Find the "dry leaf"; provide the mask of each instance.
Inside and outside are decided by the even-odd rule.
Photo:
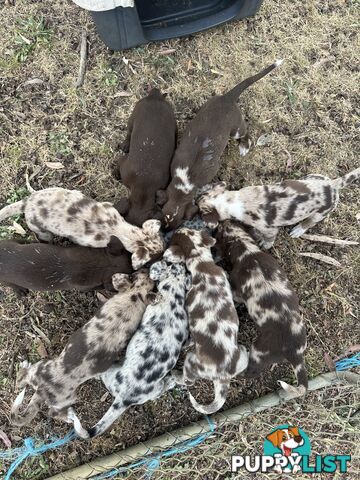
[[[9,438],[3,430],[0,430],[0,438],[3,442],[4,444],[7,448],[11,448],[12,444]]]
[[[31,320],[32,327],[37,334],[41,337],[48,346],[51,346],[51,342],[45,333],[35,324],[33,320]]]
[[[15,221],[14,220],[12,227],[10,227],[11,230],[18,234],[22,236],[25,236],[26,234],[26,232],[22,226]]]
[[[339,246],[357,245],[360,243],[356,241],[352,241],[337,239],[335,238],[322,235],[303,234],[300,238],[307,240],[314,241],[331,244]]]
[[[114,96],[115,97],[129,97],[133,95],[131,92],[123,91],[119,91],[121,92],[117,92]]]
[[[264,146],[269,145],[272,143],[273,139],[273,135],[269,133],[268,133],[261,135],[258,139],[255,146]]]
[[[59,170],[64,168],[64,165],[60,162],[45,162],[45,164],[48,168],[56,170]]]
[[[101,402],[105,402],[108,396],[110,395],[109,392],[105,392],[103,396],[102,396],[100,400]]]
[[[19,33],[19,35],[24,42],[28,45],[31,45],[32,42],[24,36],[23,35]]]
[[[211,69],[211,71],[210,69],[211,73],[222,76],[225,74],[215,69]]]
[[[20,84],[18,87],[19,88],[30,85],[40,85],[45,83],[42,79],[38,78],[32,78],[34,79],[30,79]]]
[[[161,50],[157,53],[160,55],[168,55],[176,52],[176,49],[172,48],[167,49]]]
[[[106,299],[106,296],[99,292],[96,293],[97,298],[101,303],[105,303],[108,299],[107,297]]]
[[[324,361],[330,372],[331,371],[335,371],[336,369],[335,363],[334,362],[328,353],[325,353],[324,356]]]
[[[331,257],[321,254],[318,253],[302,252],[298,254],[301,256],[308,257],[309,257],[323,262],[333,266],[340,267],[341,267],[341,263]]]
[[[37,351],[37,352],[41,359],[44,359],[48,357],[48,353],[45,347],[45,346],[41,340],[39,338],[35,340]]]

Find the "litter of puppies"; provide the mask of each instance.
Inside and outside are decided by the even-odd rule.
[[[299,307],[299,299],[278,262],[265,250],[272,247],[280,227],[295,225],[290,234],[294,238],[300,237],[331,213],[339,201],[339,190],[360,179],[360,167],[334,180],[321,175],[310,175],[302,180],[285,180],[275,185],[249,186],[237,191],[226,190],[224,182],[211,185],[220,167],[221,157],[230,136],[239,141],[240,156],[245,155],[251,145],[246,124],[236,104],[240,93],[279,66],[283,61],[276,61],[256,75],[245,80],[223,95],[208,100],[185,130],[176,147],[176,120],[172,106],[156,88],[137,103],[129,120],[127,137],[122,146],[124,154],[117,158],[114,173],[129,189],[129,196],[116,205],[91,199],[79,191],[53,187],[31,192],[29,197],[0,209],[0,221],[15,215],[24,214],[26,223],[42,243],[23,244],[10,240],[0,241],[0,283],[13,288],[19,296],[32,291],[71,290],[90,291],[104,288],[114,292],[88,322],[72,334],[58,357],[51,359],[45,358],[32,365],[24,360],[17,376],[17,388],[20,392],[11,407],[10,418],[15,425],[27,425],[45,404],[49,415],[72,424],[80,438],[92,438],[105,432],[127,408],[153,400],[178,384],[187,389],[200,378],[213,381],[214,401],[204,406],[189,393],[190,402],[197,411],[206,414],[214,413],[224,405],[231,380],[238,375],[244,378],[256,376],[274,363],[287,361],[292,365],[297,381],[296,387],[278,379],[281,387],[300,396],[306,393],[308,381],[305,363],[306,329]],[[88,430],[84,428],[75,411],[77,388],[87,380],[100,377],[113,398],[113,403],[97,424]],[[249,352],[241,342],[241,330],[234,302],[244,303],[259,332]],[[68,248],[52,244],[54,235],[64,237],[76,244]],[[182,348],[186,348],[185,362],[181,371],[176,367]],[[35,392],[26,407],[22,408],[28,386]],[[226,263],[228,272],[216,262],[218,257]],[[193,219],[199,211],[202,220]],[[163,237],[161,226],[168,233]]]

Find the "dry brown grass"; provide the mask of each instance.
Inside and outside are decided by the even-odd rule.
[[[271,145],[254,148],[246,158],[239,158],[236,143],[229,143],[219,176],[229,182],[232,187],[278,181],[285,177],[298,178],[308,173],[320,172],[336,177],[358,166],[358,95],[359,75],[356,58],[359,46],[357,33],[358,19],[355,0],[308,0],[304,2],[267,0],[256,17],[224,26],[192,37],[142,47],[125,52],[110,53],[98,38],[90,17],[67,0],[17,1],[15,7],[6,7],[0,1],[0,199],[5,200],[24,186],[25,170],[36,174],[31,183],[37,189],[54,185],[78,188],[97,198],[110,201],[120,197],[122,191],[108,173],[117,141],[123,138],[128,114],[149,83],[166,91],[174,104],[181,129],[209,95],[225,91],[237,81],[251,74],[280,57],[287,59],[282,67],[244,93],[239,101],[250,122],[250,133],[254,142],[264,133],[272,133]],[[351,344],[359,343],[360,254],[357,247],[340,248],[291,239],[284,231],[273,250],[299,293],[308,328],[307,361],[310,377],[324,370],[323,354],[338,355]],[[51,340],[50,355],[58,353],[73,330],[90,318],[98,304],[92,294],[31,294],[25,301],[19,301],[5,288],[0,305],[0,423],[16,443],[27,434],[40,437],[67,432],[67,427],[42,418],[24,430],[13,429],[8,422],[9,405],[14,397],[15,366],[22,359],[37,360],[35,322]],[[156,401],[128,411],[109,434],[89,444],[76,442],[67,448],[47,456],[38,472],[38,460],[29,468],[24,468],[19,479],[42,478],[49,472],[58,471],[175,428],[198,418],[183,393],[175,391]],[[343,191],[338,210],[311,232],[354,240],[359,240],[359,226],[355,216],[360,210],[359,189],[354,186]],[[273,390],[279,377],[292,379],[290,370],[284,365],[255,382],[235,381],[226,406],[232,406]],[[107,406],[100,402],[103,389],[94,382],[92,388],[81,388],[82,403],[78,410],[91,424]],[[87,30],[90,45],[85,84],[82,89],[75,89],[79,63],[79,44],[82,27]],[[298,252],[311,250],[331,255],[342,263],[339,270],[299,256]],[[243,308],[238,311],[243,324],[240,334],[241,341],[249,345],[254,337],[254,329]],[[31,40],[37,35],[38,43],[23,62],[16,59],[28,52],[18,33]],[[48,161],[61,161],[66,168],[55,172],[44,165]],[[205,400],[210,399],[212,389],[203,385],[198,390]],[[174,55],[162,56],[158,52],[165,47],[176,48]],[[30,85],[25,82],[38,77],[43,83]],[[291,157],[292,171],[287,173],[285,167]],[[125,89],[132,97],[118,96]],[[45,25],[37,23],[43,16]]]

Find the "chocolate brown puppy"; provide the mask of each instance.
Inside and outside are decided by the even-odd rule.
[[[117,207],[120,213],[124,215],[126,220],[134,225],[141,226],[148,219],[162,219],[162,212],[156,201],[156,194],[157,190],[166,188],[170,179],[170,164],[175,150],[176,138],[176,121],[173,108],[157,88],[153,88],[148,96],[137,102],[128,122],[128,130],[126,139],[122,146],[123,151],[128,155],[118,157],[117,164],[118,177],[129,190],[129,197],[121,200]]]
[[[249,365],[243,375],[248,376],[256,376],[272,364],[289,361],[293,367],[298,381],[297,388],[281,381],[280,385],[287,391],[302,395],[306,392],[308,385],[308,379],[304,359],[304,354],[306,347],[306,331],[299,309],[298,297],[291,285],[284,271],[273,257],[259,249],[249,231],[245,230],[239,222],[226,220],[220,224],[216,236],[218,253],[231,263],[230,281],[234,299],[240,303],[245,303],[250,316],[257,325],[259,334],[250,351]]]
[[[217,173],[220,165],[220,157],[226,146],[230,136],[240,140],[240,152],[243,156],[248,150],[249,142],[247,134],[247,126],[236,103],[239,96],[243,91],[276,68],[283,61],[279,60],[257,74],[244,80],[227,93],[221,96],[217,95],[209,99],[186,128],[174,155],[171,166],[171,182],[166,191],[158,191],[158,203],[162,205],[165,223],[168,228],[175,229],[185,220],[192,219],[198,208],[192,204],[197,189],[211,182]]]
[[[66,248],[60,246],[37,243],[29,244],[23,244],[10,240],[4,240],[0,242],[0,283],[12,287],[19,296],[26,294],[29,290],[40,291],[51,291],[77,289],[81,291],[86,291],[104,288],[112,290],[112,276],[116,273],[132,273],[131,255],[125,251],[119,239],[113,236],[107,248],[92,248],[75,246]]]

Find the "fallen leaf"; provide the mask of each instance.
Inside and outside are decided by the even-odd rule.
[[[325,353],[324,356],[324,361],[330,372],[331,371],[335,371],[336,369],[335,363],[334,362],[328,353]]]
[[[255,146],[264,146],[269,145],[272,143],[273,139],[273,135],[269,133],[268,133],[261,135],[258,139]]]
[[[45,347],[45,346],[41,340],[39,338],[35,340],[37,351],[37,352],[41,359],[44,359],[48,357],[48,353]]]
[[[285,166],[286,172],[291,172],[292,170],[293,163],[292,160],[291,154],[286,150],[284,150],[288,157],[286,164],[286,168]]]
[[[168,55],[176,52],[176,49],[172,48],[167,49],[161,50],[157,53],[160,55]]]
[[[18,87],[19,88],[30,85],[40,85],[45,83],[42,79],[38,78],[32,78],[34,79],[30,79],[20,84]]]
[[[45,162],[45,164],[48,168],[56,170],[59,170],[64,168],[64,165],[60,162]]]
[[[331,257],[318,253],[302,252],[298,254],[301,256],[308,257],[309,257],[323,262],[333,266],[340,267],[341,267],[341,263]]]
[[[27,39],[26,37],[19,33],[19,35],[24,42],[28,45],[31,45],[32,44],[31,40]]]
[[[45,333],[35,324],[33,320],[31,320],[32,327],[36,333],[40,336],[49,347],[51,346],[51,342]]]
[[[0,438],[3,442],[4,444],[7,448],[11,448],[12,444],[9,438],[3,430],[0,430]]]
[[[14,220],[12,227],[10,227],[12,231],[13,231],[18,234],[22,236],[25,236],[26,234],[26,232],[22,226],[15,221]]]
[[[215,69],[211,69],[211,71],[210,69],[211,73],[222,76],[225,74]]]
[[[123,91],[119,91],[121,92],[117,92],[114,96],[115,97],[129,97],[133,95],[131,92]]]
[[[339,246],[357,245],[360,243],[356,241],[351,241],[339,239],[322,235],[303,234],[300,238],[307,240],[314,241],[331,244]]]
[[[108,299],[105,295],[99,292],[96,293],[97,298],[101,303],[105,303]]]
[[[105,402],[108,396],[109,396],[109,392],[105,392],[103,396],[102,396],[100,400],[101,402]]]

